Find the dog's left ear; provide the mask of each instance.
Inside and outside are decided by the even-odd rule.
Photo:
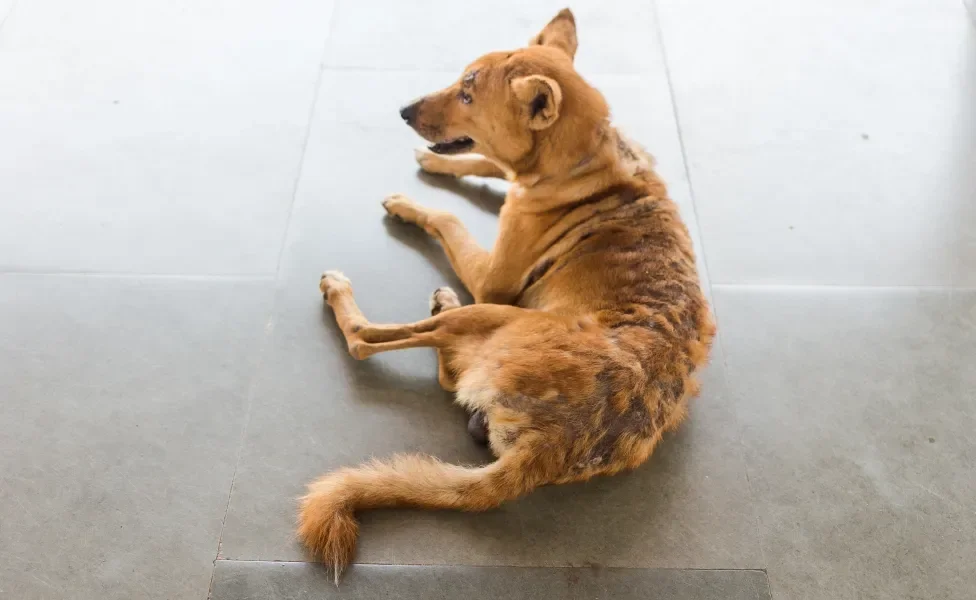
[[[558,119],[562,97],[561,88],[555,80],[541,75],[529,75],[514,79],[511,84],[515,97],[522,103],[522,108],[528,119],[528,126],[534,130],[540,130],[548,128]]]
[[[543,45],[556,48],[567,54],[572,61],[574,57],[578,46],[576,25],[574,15],[567,7],[561,11],[535,36],[530,40],[529,45]]]

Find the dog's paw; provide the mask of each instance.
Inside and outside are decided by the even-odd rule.
[[[404,222],[422,225],[421,220],[425,214],[425,210],[407,197],[400,194],[394,194],[387,197],[383,200],[382,205],[389,215],[393,218]]]
[[[443,158],[436,154],[425,148],[416,148],[414,152],[416,161],[421,169],[425,172],[431,174],[444,174],[445,172],[442,167]]]
[[[459,307],[460,303],[459,299],[455,291],[449,287],[442,287],[435,290],[432,294],[429,300],[429,305],[431,316],[435,316],[444,311]]]
[[[324,296],[328,297],[330,293],[339,292],[346,290],[351,291],[351,282],[343,273],[337,270],[331,270],[323,273],[320,279],[319,287]]]

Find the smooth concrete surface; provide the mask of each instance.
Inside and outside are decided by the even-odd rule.
[[[337,0],[194,2],[0,0],[0,597],[22,600],[328,598],[630,598],[754,600],[971,599],[976,585],[970,557],[976,554],[976,391],[976,32],[960,0],[782,2],[694,0],[574,2],[581,43],[576,65],[609,99],[617,123],[654,153],[695,241],[721,333],[689,421],[637,472],[580,485],[547,488],[484,515],[395,511],[365,514],[358,557],[338,590],[293,540],[296,499],[307,481],[331,468],[406,450],[470,464],[489,460],[465,432],[465,416],[437,386],[434,355],[419,349],[352,361],[316,288],[321,270],[338,268],[350,275],[365,313],[379,322],[423,318],[432,289],[458,284],[439,248],[419,231],[385,220],[379,201],[394,191],[459,215],[483,244],[491,244],[505,184],[498,181],[445,179],[418,174],[411,150],[421,142],[396,115],[401,103],[451,82],[478,53],[524,44],[564,3]]]
[[[868,0],[826,0],[822,2],[657,0],[668,64],[711,277],[714,283],[816,285],[935,286],[976,286],[976,129],[976,35],[958,0],[901,0],[879,3]]]
[[[560,598],[586,600],[643,600],[647,598],[666,598],[670,600],[769,600],[769,594],[765,573],[756,570],[608,569],[591,567],[579,568],[507,568],[444,566],[413,566],[357,565],[350,570],[341,588],[334,587],[328,573],[318,564],[220,561],[216,568],[212,600],[263,600],[270,597],[283,600],[302,600],[314,598],[347,598],[369,600],[376,598],[423,598],[433,600],[464,598],[468,600],[533,600],[541,598]]]
[[[257,366],[272,295],[267,282],[0,274],[0,501],[0,599],[175,598],[205,597],[248,409],[251,374]]]
[[[976,466],[974,392],[976,381],[976,291],[837,289],[775,289],[758,291],[747,288],[715,286],[716,307],[723,326],[730,387],[737,404],[749,477],[753,487],[761,538],[774,597],[807,600],[826,598],[965,598],[971,596],[976,582],[970,567],[976,540],[976,484],[971,476]]]

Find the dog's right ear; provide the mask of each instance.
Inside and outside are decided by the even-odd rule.
[[[529,128],[535,130],[542,130],[548,128],[558,119],[562,98],[562,93],[559,84],[551,78],[540,75],[531,75],[514,79],[511,83],[515,96],[522,104]]]
[[[544,27],[542,31],[530,40],[529,45],[543,45],[556,48],[566,53],[572,59],[574,58],[578,45],[574,14],[567,8],[562,10]]]

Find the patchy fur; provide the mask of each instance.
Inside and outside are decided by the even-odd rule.
[[[415,455],[332,472],[312,484],[301,502],[298,535],[309,549],[339,572],[353,559],[357,530],[354,511],[397,506],[483,511],[544,484],[579,481],[636,467],[647,459],[665,432],[676,428],[686,415],[688,399],[699,391],[693,373],[704,364],[716,329],[699,283],[688,233],[648,154],[609,125],[609,111],[601,94],[585,82],[572,65],[577,45],[575,19],[564,9],[526,48],[479,57],[450,87],[427,96],[401,111],[405,121],[434,145],[416,156],[422,168],[432,173],[505,177],[512,183],[500,216],[500,234],[492,251],[483,250],[454,215],[422,207],[400,195],[383,201],[388,214],[423,228],[439,242],[476,304],[461,307],[453,291],[441,287],[431,298],[431,318],[405,325],[371,324],[356,306],[350,282],[338,272],[327,272],[319,283],[355,358],[363,359],[378,352],[424,346],[438,349],[440,382],[474,415],[476,429],[486,422],[488,443],[498,460],[483,467],[462,467]]]

